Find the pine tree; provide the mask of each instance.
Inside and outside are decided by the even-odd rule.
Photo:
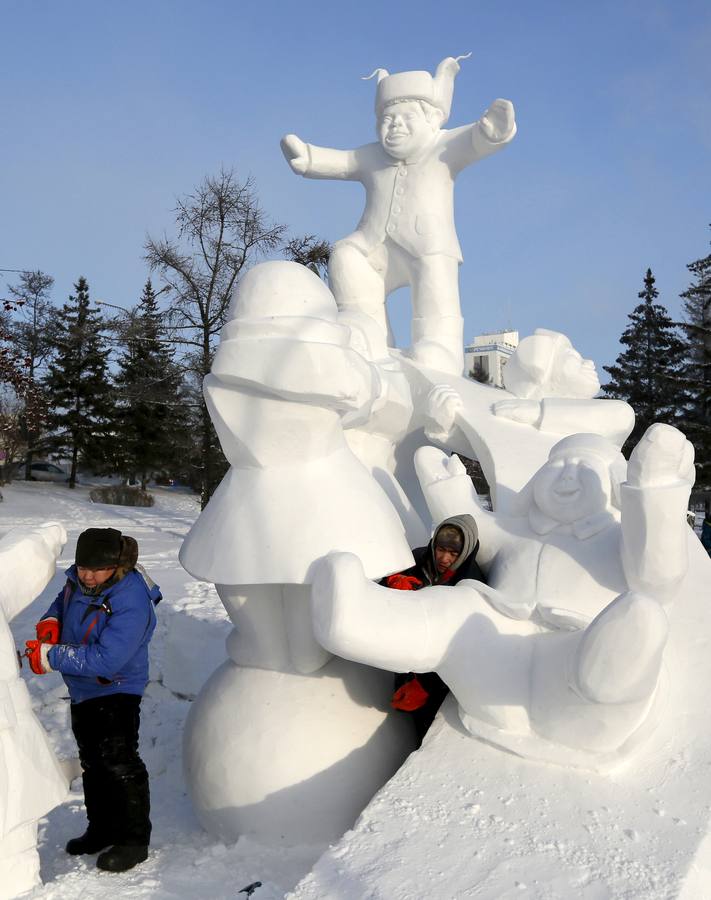
[[[1,300],[0,305],[0,484],[10,477],[14,465],[20,453],[26,449],[28,431],[39,431],[46,418],[47,408],[44,395],[40,385],[30,373],[29,361],[25,353],[18,347],[10,314],[17,312],[20,301]]]
[[[623,449],[627,455],[649,426],[655,422],[674,424],[683,404],[683,393],[680,389],[680,376],[684,350],[684,345],[665,307],[655,301],[659,295],[651,269],[647,269],[644,281],[644,288],[638,295],[641,301],[629,316],[630,323],[621,336],[620,343],[627,348],[618,356],[614,365],[604,367],[612,379],[602,388],[609,396],[627,401],[633,407],[636,417],[635,426]]]
[[[104,324],[97,310],[90,307],[89,286],[83,275],[75,285],[76,296],[71,295],[63,306],[56,339],[56,357],[49,366],[45,383],[52,410],[50,421],[54,428],[53,444],[55,448],[67,451],[71,457],[70,487],[75,488],[78,462],[94,468],[102,468],[110,454],[111,443],[116,439],[111,433],[112,395],[107,372],[108,349],[103,332]]]
[[[174,351],[165,340],[161,314],[150,279],[148,279],[137,307],[131,316],[124,335],[125,351],[119,360],[119,371],[116,378],[117,396],[116,423],[120,438],[115,447],[118,468],[131,482],[139,478],[143,489],[153,474],[173,472],[187,450],[187,429],[181,372],[173,361]]]
[[[51,357],[55,342],[55,334],[59,311],[50,301],[50,294],[55,279],[40,270],[22,272],[18,284],[9,286],[9,292],[18,308],[18,313],[12,325],[13,339],[16,347],[24,356],[28,377],[35,382],[39,382]],[[25,462],[25,479],[30,480],[32,459],[41,441],[41,428],[25,416],[22,421],[23,440],[26,445]]]
[[[683,301],[684,321],[681,325],[685,335],[686,361],[683,371],[684,381],[687,394],[687,403],[680,419],[680,426],[695,447],[695,459],[697,474],[696,489],[711,492],[711,255],[686,265],[694,280],[689,288],[681,294]],[[711,512],[711,494],[706,499],[706,512]]]

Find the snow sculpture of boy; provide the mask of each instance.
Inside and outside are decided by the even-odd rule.
[[[693,478],[693,449],[678,430],[660,423],[649,428],[632,454],[624,484],[624,460],[613,445],[598,435],[572,435],[555,444],[549,459],[521,492],[519,516],[489,514],[479,508],[472,485],[460,462],[431,447],[418,450],[417,467],[433,519],[465,512],[475,514],[481,535],[480,564],[488,576],[489,586],[469,580],[449,589],[427,588],[405,598],[368,583],[355,556],[340,554],[321,563],[313,592],[314,627],[321,644],[346,657],[393,670],[437,671],[456,696],[464,725],[474,734],[526,756],[598,769],[616,764],[643,736],[651,723],[668,627],[666,611],[686,572],[688,532],[684,515]],[[577,629],[573,631],[548,631],[557,627]]]
[[[333,550],[353,550],[362,560],[369,577],[379,577],[412,564],[412,557],[398,513],[367,469],[347,447],[343,422],[367,423],[383,389],[378,369],[350,347],[350,330],[339,323],[335,299],[323,281],[304,266],[277,260],[252,267],[237,288],[211,371],[204,381],[205,398],[230,469],[183,543],[179,561],[193,576],[213,583],[235,627],[227,639],[228,660],[214,672],[193,704],[186,724],[184,761],[195,811],[206,828],[226,841],[247,833],[267,842],[315,843],[337,838],[413,747],[407,728],[377,704],[388,695],[388,675],[332,659],[314,638],[309,605],[311,570],[314,560]]]
[[[27,686],[20,676],[16,651],[8,622],[38,596],[55,573],[56,559],[67,538],[65,530],[60,524],[52,523],[33,528],[19,527],[8,532],[0,541],[0,708],[0,898],[16,897],[39,883],[39,857],[37,851],[37,821],[65,799],[68,786],[42,727],[33,712]]]
[[[441,371],[460,375],[463,369],[463,329],[458,288],[458,267],[462,260],[453,218],[453,190],[455,177],[464,167],[503,148],[516,134],[513,105],[507,100],[495,100],[481,119],[473,124],[445,131],[442,127],[449,117],[455,77],[460,69],[458,59],[448,57],[439,64],[434,78],[425,70],[390,74],[384,69],[377,69],[376,111],[378,142],[345,151],[307,144],[291,133],[282,139],[282,149],[293,171],[308,178],[325,178],[361,181],[366,191],[366,207],[357,229],[334,246],[329,265],[329,282],[342,313],[365,312],[377,321],[384,335],[388,330],[385,300],[387,293],[409,284],[412,292],[412,353],[415,360]]]

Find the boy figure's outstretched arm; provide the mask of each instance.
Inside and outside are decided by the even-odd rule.
[[[516,135],[517,129],[513,104],[507,99],[498,99],[493,102],[480,119],[471,124],[443,131],[444,141],[446,145],[445,155],[452,171],[456,173],[473,163],[497,152],[507,145]]]
[[[308,178],[358,180],[360,171],[359,150],[344,150],[322,147],[307,143],[294,134],[287,134],[281,141],[281,149],[287,161],[294,172]]]

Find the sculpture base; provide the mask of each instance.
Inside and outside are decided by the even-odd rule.
[[[200,822],[211,834],[228,843],[244,835],[265,843],[291,845],[335,842],[352,824],[376,791],[392,776],[415,745],[412,724],[405,717],[387,711],[392,688],[392,674],[336,659],[311,676],[237,666],[229,660],[215,671],[192,706],[186,723],[184,741],[184,768],[192,802]]]

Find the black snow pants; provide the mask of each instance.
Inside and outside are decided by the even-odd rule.
[[[147,770],[138,752],[138,741],[141,697],[133,694],[118,693],[71,704],[71,725],[78,747],[83,774],[84,794],[90,833],[106,838],[107,843],[148,846],[151,832],[149,789]]]

